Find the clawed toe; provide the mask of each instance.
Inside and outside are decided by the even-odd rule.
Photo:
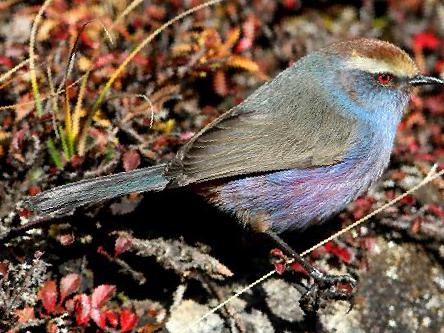
[[[337,287],[350,286],[353,290],[357,283],[356,279],[355,279],[349,275],[335,275],[325,274],[315,269],[310,275],[319,286],[324,289],[328,289],[332,287]],[[343,287],[339,289],[344,289]]]
[[[302,297],[300,302],[303,309],[309,312],[315,312],[320,306],[321,301],[326,300],[344,300],[350,302],[350,307],[349,312],[352,308],[355,289],[357,282],[354,278],[349,275],[335,275],[325,274],[315,269],[309,274],[313,278],[313,282],[306,293]]]
[[[300,301],[301,307],[307,312],[316,312],[319,308],[322,302],[326,300],[344,300],[350,302],[350,307],[349,312],[352,308],[355,289],[357,282],[351,275],[337,275],[325,274],[304,262],[305,271],[312,279],[312,282],[308,289],[302,297]],[[295,271],[294,264],[289,264],[289,259],[278,248],[271,251],[272,262],[277,273],[281,274],[288,270]]]
[[[319,308],[321,300],[345,300],[350,302],[350,309],[352,308],[355,289],[357,282],[354,278],[349,275],[332,275],[323,273],[307,262],[295,251],[276,234],[272,230],[265,233],[279,245],[280,249],[273,249],[270,254],[277,273],[282,274],[287,270],[303,272],[312,278],[313,281],[301,299],[301,307],[308,312],[314,312]],[[284,250],[285,254],[281,251]]]

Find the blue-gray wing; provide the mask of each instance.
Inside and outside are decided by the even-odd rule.
[[[356,138],[357,127],[354,119],[338,111],[342,107],[332,103],[322,90],[316,80],[307,83],[303,72],[290,68],[268,83],[262,86],[243,102],[211,123],[184,145],[167,169],[166,175],[171,181],[173,186],[181,186],[193,183],[223,178],[298,168],[309,168],[340,163]]]

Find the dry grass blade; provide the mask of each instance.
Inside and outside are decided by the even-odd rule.
[[[80,119],[82,106],[85,93],[90,72],[88,71],[86,76],[83,77],[78,96],[75,108],[72,119],[72,136],[70,139],[72,145],[74,145],[74,143],[80,131]]]
[[[34,101],[30,101],[28,102],[20,103],[3,106],[0,106],[0,111],[17,108],[18,107],[22,107],[34,104]],[[52,93],[47,95],[41,96],[40,100],[43,102],[44,101],[50,99],[52,100],[65,92],[65,88],[53,94]],[[83,74],[81,77],[72,83],[67,87],[69,89],[73,87],[82,81],[83,77],[87,74]]]
[[[50,108],[52,115],[52,120],[53,128],[57,138],[60,138],[60,136],[57,125],[57,121],[60,115],[58,101],[57,97],[53,99],[49,99],[50,106],[49,110]],[[52,73],[50,66],[48,64],[47,69],[47,75],[51,94],[55,95],[55,89],[53,80]]]
[[[88,70],[82,77],[82,81],[77,100],[74,112],[71,112],[69,97],[69,90],[67,82],[73,69],[78,48],[80,44],[80,36],[89,24],[96,20],[91,20],[91,21],[84,23],[77,33],[74,43],[70,51],[64,77],[57,92],[61,91],[64,84],[65,88],[65,128],[67,145],[67,149],[63,149],[68,158],[72,157],[75,153],[75,146],[76,140],[80,131],[80,120],[81,110],[88,80],[91,70]],[[108,31],[100,20],[99,21],[102,25],[108,38],[110,38]],[[113,42],[111,38],[111,43]]]
[[[0,83],[4,82],[5,81],[13,75],[11,74],[13,74],[28,64],[30,59],[29,58],[25,60],[24,60],[8,71],[0,76]]]
[[[6,80],[12,76],[12,74],[16,72],[29,63],[30,67],[30,73],[34,96],[36,96],[35,92],[36,90],[39,97],[39,102],[32,101],[18,104],[13,104],[0,107],[0,111],[14,109],[18,107],[22,107],[36,103],[40,103],[48,99],[53,99],[66,91],[60,87],[57,90],[57,92],[53,92],[49,95],[41,96],[38,88],[36,76],[35,71],[35,62],[30,62],[31,56],[7,72],[0,76],[0,83]],[[114,43],[111,34],[102,21],[97,19],[101,24],[105,32],[105,34],[109,40],[112,45]],[[85,74],[67,87],[70,88],[82,81]],[[73,54],[71,54],[68,61],[67,72],[70,72],[70,67],[72,63]],[[88,22],[81,28],[83,32],[84,27],[95,20],[91,20],[93,21]],[[34,75],[35,79],[33,82],[32,73],[32,68],[34,68]],[[76,39],[76,43],[81,33],[80,31]],[[34,49],[34,41],[33,44],[33,55],[35,58]],[[63,80],[61,85],[63,87]],[[33,88],[35,84],[36,89]]]
[[[30,61],[30,57],[22,62],[12,69],[5,73],[0,76],[0,83],[8,79],[13,73],[17,71],[24,66]],[[130,6],[126,8],[124,12],[118,16],[118,18],[114,21],[112,26],[116,25],[118,20],[120,21],[132,11],[140,2],[137,3],[139,0],[134,0],[135,5],[131,4]],[[22,107],[30,105],[36,103],[33,101],[29,101],[31,102],[27,102],[19,104],[13,104],[0,107],[0,111],[14,109],[18,107]],[[57,96],[65,92],[59,89],[56,94],[52,94],[45,96],[40,96],[40,102],[50,98],[53,99],[57,97]],[[99,21],[102,25],[107,37],[113,45],[114,42],[112,36],[110,32],[103,23],[100,19]],[[79,83],[83,79],[83,75],[81,78],[77,80],[69,86],[69,88]],[[42,7],[41,9],[42,13],[46,9]],[[34,54],[34,44],[32,53]],[[33,66],[35,67],[35,63]]]
[[[36,35],[37,29],[41,21],[44,12],[50,4],[52,0],[46,0],[40,9],[37,15],[34,20],[31,31],[29,50],[29,60],[31,81],[33,94],[36,108],[37,114],[40,117],[43,113],[42,101],[40,95],[37,80],[35,65],[35,45]]]
[[[107,100],[109,100],[117,98],[132,97],[142,98],[147,102],[143,104],[148,104],[150,113],[150,124],[149,128],[152,128],[154,121],[154,112],[155,108],[153,103],[151,99],[147,96],[144,94],[139,94],[123,93],[125,94],[120,94],[112,97]],[[144,111],[146,107],[146,106],[142,105],[143,109]],[[138,111],[135,112],[138,113]]]
[[[303,252],[299,255],[304,256],[316,249],[335,239],[366,221],[390,207],[401,201],[403,199],[427,184],[435,180],[444,175],[444,169],[437,173],[436,174],[437,165],[435,164],[424,179],[414,187],[400,195],[384,205],[348,226]],[[195,327],[209,316],[222,308],[252,288],[261,283],[276,273],[276,271],[272,270],[255,281],[243,288],[209,311],[186,327],[185,332],[189,331]],[[290,264],[294,261],[291,259],[286,263]]]
[[[212,0],[196,6],[176,16],[167,22],[157,29],[140,43],[128,56],[116,70],[112,74],[110,78],[104,86],[95,102],[91,113],[89,114],[84,126],[80,139],[79,144],[79,151],[84,151],[84,148],[86,140],[87,131],[94,116],[102,104],[105,98],[105,96],[115,81],[122,73],[126,67],[141,50],[163,31],[167,28],[183,18],[195,12],[205,8],[209,7],[218,3],[222,2],[224,0]]]
[[[68,158],[70,158],[73,156],[74,152],[73,146],[71,145],[72,131],[72,116],[70,103],[69,98],[69,94],[66,89],[65,92],[65,129],[66,135],[68,142]]]
[[[125,8],[125,9],[116,19],[113,24],[114,25],[118,24],[119,23],[133,10],[140,4],[144,1],[142,0],[133,0],[131,4]]]
[[[141,94],[136,94],[135,97],[143,98],[149,104],[150,108],[150,126],[148,127],[152,128],[154,121],[154,106],[150,99],[145,95]]]
[[[77,33],[76,38],[72,47],[70,51],[70,55],[69,55],[64,77],[57,91],[61,91],[61,90],[64,84],[65,86],[65,90],[67,89],[65,83],[66,81],[69,77],[72,71],[77,53],[80,43],[80,38],[82,34],[85,30],[88,25],[98,20],[101,24],[105,32],[105,34],[110,41],[111,44],[113,44],[113,40],[109,32],[101,21],[97,19],[94,19],[83,24],[80,29]],[[86,74],[89,75],[89,72]]]

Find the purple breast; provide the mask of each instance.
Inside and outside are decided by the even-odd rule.
[[[294,229],[303,229],[316,221],[322,222],[328,217],[342,209],[370,186],[373,181],[379,177],[389,161],[389,154],[383,154],[379,152],[372,156],[370,155],[360,159],[352,159],[336,165],[301,170],[297,169],[282,171],[228,181],[209,188],[205,196],[222,209],[235,214],[241,219],[243,223],[248,224],[260,217],[265,218],[273,230],[277,232]]]

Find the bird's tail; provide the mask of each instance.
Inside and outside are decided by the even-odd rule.
[[[56,187],[29,198],[25,201],[25,205],[37,214],[47,215],[51,214],[68,212],[74,209],[87,204],[94,203],[135,192],[154,191],[160,191],[164,189],[169,181],[164,177],[165,164],[158,166],[143,168],[117,174],[90,179],[86,179],[81,181]]]

